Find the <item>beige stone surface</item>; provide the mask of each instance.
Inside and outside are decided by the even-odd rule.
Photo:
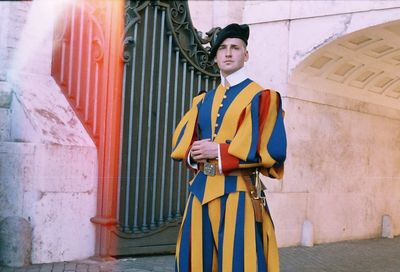
[[[13,73],[10,78],[10,83],[15,94],[12,106],[12,110],[16,113],[12,116],[11,124],[11,138],[19,141],[23,141],[70,145],[94,146],[93,142],[66,99],[59,87],[50,76],[22,73]]]
[[[35,202],[32,211],[31,216],[35,220],[31,222],[34,227],[34,233],[32,259],[32,263],[42,263],[73,260],[87,258],[94,254],[95,232],[94,226],[89,219],[95,215],[95,199],[91,193],[50,192],[52,191],[43,194],[39,200]],[[83,202],[86,207],[82,208]]]
[[[195,0],[193,1],[188,1],[189,8],[192,21],[195,28],[204,33],[208,31],[213,27],[223,27],[231,23],[241,23],[242,21],[243,12],[245,5],[245,1],[229,1],[225,0],[221,1],[201,1]]]
[[[287,71],[288,57],[287,53],[288,49],[288,31],[289,31],[287,22],[275,22],[277,23],[250,25],[250,32],[251,34],[248,42],[249,60],[246,65],[249,76],[260,84],[265,88],[275,89],[285,96],[286,86],[288,79]]]
[[[343,0],[339,1],[304,1],[300,0],[288,1],[264,1],[245,1],[246,3],[242,21],[249,23],[256,23],[298,19],[305,19],[313,17],[326,17],[337,14],[358,13],[363,13],[367,11],[378,11],[382,9],[400,8],[400,1],[372,1],[374,0],[346,1]]]
[[[291,14],[291,1],[261,1],[246,1],[245,8],[243,14],[243,22],[249,24],[264,23],[268,22],[281,21],[289,19]]]
[[[5,20],[9,24],[4,28],[0,27],[0,59],[2,66],[6,71],[0,70],[0,79],[10,86],[12,98],[6,117],[9,124],[7,142],[0,142],[0,220],[8,216],[18,216],[27,220],[33,228],[32,255],[32,263],[55,262],[87,258],[94,255],[95,227],[89,220],[96,214],[97,186],[97,151],[95,145],[50,74],[51,65],[53,17],[57,13],[52,7],[56,1],[36,1],[34,2],[19,2],[10,6],[9,2],[0,4],[0,21]]]
[[[347,109],[337,105],[330,105],[296,99],[287,98],[286,105],[287,114],[285,118],[288,137],[288,158],[285,176],[283,180],[282,193],[309,192],[308,212],[309,218],[314,225],[316,243],[340,240],[376,237],[380,234],[381,217],[385,214],[393,215],[394,226],[400,225],[400,219],[397,215],[398,211],[400,183],[400,171],[398,167],[400,163],[400,143],[397,139],[400,135],[400,119],[393,119],[386,116],[357,111],[357,108]]]
[[[90,257],[94,254],[94,245],[95,235],[94,226],[89,219],[95,215],[96,211],[97,183],[97,155],[94,147],[84,147],[27,143],[4,142],[0,144],[0,170],[2,174],[0,184],[0,220],[10,216],[18,216],[26,219],[31,225],[33,230],[32,253],[32,263],[39,263],[72,260]]]
[[[213,1],[213,8],[212,12],[213,16],[213,26],[221,26],[223,27],[231,23],[238,23],[240,24],[242,22],[243,10],[245,6],[245,2],[243,1],[233,1],[223,0],[221,1]]]
[[[97,186],[97,153],[92,151],[96,149],[91,146],[70,146],[48,145],[41,145],[37,147],[35,162],[37,181],[36,189],[43,192],[55,192],[72,194],[77,193],[84,193],[90,195],[95,195]],[[42,165],[46,165],[45,169]]]
[[[53,34],[54,18],[62,12],[62,7],[65,1],[53,1],[43,0],[30,3],[26,1],[22,1],[15,4],[10,5],[8,33],[8,41],[9,57],[8,55],[9,68],[16,71],[37,74],[50,75],[51,69],[51,64],[53,41]]]
[[[399,20],[399,16],[398,16],[400,8],[396,8],[395,10],[381,11],[371,11],[360,14],[358,13],[350,13],[342,14],[326,17],[318,17],[301,20],[294,20],[290,22],[289,53],[289,66],[288,71],[291,76],[296,66],[307,57],[318,49],[332,41],[345,35],[365,28],[393,21]]]
[[[25,182],[30,176],[26,176],[32,173],[32,166],[28,167],[28,165],[33,165],[35,148],[31,144],[2,142],[0,144],[0,171],[1,175],[0,186],[0,221],[9,216],[22,216],[24,208],[23,205],[25,186]]]
[[[204,36],[206,32],[210,30],[213,24],[213,17],[211,16],[213,8],[213,1],[188,1],[190,12],[191,19],[194,26],[197,30],[202,32]],[[204,14],[211,15],[209,16],[204,16]]]
[[[275,229],[277,237],[278,246],[282,247],[292,245],[299,245],[301,237],[301,226],[307,218],[307,193],[267,193],[267,199],[273,221],[275,225]]]

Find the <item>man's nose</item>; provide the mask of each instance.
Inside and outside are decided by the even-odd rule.
[[[226,56],[231,56],[231,48],[228,47],[226,51],[226,55],[225,53]]]

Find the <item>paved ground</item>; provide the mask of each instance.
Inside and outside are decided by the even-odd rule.
[[[356,241],[343,242],[320,245],[312,247],[292,247],[280,249],[281,267],[281,272],[379,272],[400,272],[400,236],[393,239],[379,239]],[[0,272],[147,272],[151,271],[168,272],[174,271],[173,266],[174,256],[155,256],[153,257],[129,258],[112,261],[102,262],[91,260],[35,265],[22,268],[10,268],[0,267]]]

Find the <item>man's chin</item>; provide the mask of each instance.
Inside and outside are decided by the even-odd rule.
[[[236,69],[232,68],[233,69],[220,69],[224,75],[225,74],[227,76],[228,76],[233,73],[239,70],[240,69]]]

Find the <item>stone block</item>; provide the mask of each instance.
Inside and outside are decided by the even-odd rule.
[[[189,8],[190,10],[190,14],[192,21],[193,25],[197,30],[202,32],[204,36],[206,32],[207,32],[213,27],[212,20],[212,16],[209,16],[205,17],[204,14],[204,10],[213,10],[213,2],[211,1],[188,1]]]
[[[64,193],[46,192],[42,194],[40,199],[33,204],[30,214],[25,214],[25,217],[29,217],[33,218],[32,224],[35,228],[34,236],[32,246],[32,263],[42,263],[64,261],[68,261],[87,258],[94,255],[95,233],[95,227],[90,221],[91,217],[95,216],[96,210],[96,200],[95,196],[85,193]]]
[[[34,161],[34,150],[33,145],[21,143],[4,142],[0,144],[0,171],[1,175],[0,184],[0,219],[12,216],[22,216],[23,211],[24,187],[31,182],[34,177],[33,175]]]
[[[220,1],[213,1],[212,13],[213,19],[213,26],[217,26],[224,27],[229,24],[233,22],[241,23],[242,19],[242,13],[244,6],[244,2],[246,1],[231,1],[224,0]]]
[[[243,11],[243,22],[250,24],[257,24],[269,22],[279,21],[286,20],[290,18],[291,8],[291,1],[246,1],[245,7]],[[252,32],[250,36],[254,34]],[[276,38],[276,36],[273,37]]]
[[[290,75],[297,65],[317,49],[338,38],[347,33],[347,29],[351,20],[353,14],[341,14],[343,15],[338,15],[326,17],[319,17],[302,20],[295,20],[290,22],[289,43],[289,49],[288,51],[289,59],[288,70]],[[303,31],[307,29],[310,31]]]
[[[278,244],[280,246],[300,245],[301,230],[303,222],[306,220],[307,208],[307,203],[308,193],[267,193],[267,199],[272,218],[275,226]]]
[[[330,16],[312,17],[302,20],[294,20],[290,22],[290,35],[289,39],[290,43],[289,48],[289,74],[291,75],[295,68],[299,64],[318,49],[339,38],[347,34],[373,26],[393,21],[398,20],[398,14],[400,8],[395,8],[390,10],[373,10],[361,13],[340,13]],[[309,29],[310,31],[304,32],[304,29]],[[304,6],[303,3],[298,5]]]
[[[383,189],[383,184],[388,182],[388,177],[399,177],[400,171],[397,166],[400,156],[396,150],[400,147],[396,138],[400,131],[400,122],[396,120],[388,121],[386,117],[361,113],[354,110],[340,110],[336,107],[331,107],[318,103],[312,103],[301,100],[288,98],[285,103],[287,112],[285,118],[288,141],[288,157],[282,191],[286,192],[341,193],[360,192],[369,193],[376,192],[377,186]],[[372,180],[378,178],[378,182]]]
[[[94,146],[94,144],[58,86],[51,77],[31,74],[23,74],[17,73],[10,76],[12,82],[16,100],[11,107],[15,112],[11,124],[11,137],[14,139],[21,139],[25,141],[72,146]]]
[[[366,12],[360,13],[353,13],[352,19],[349,25],[347,32],[348,33],[354,32],[362,29],[382,24],[399,20],[399,16],[400,8],[397,3],[397,6],[390,9],[386,9],[370,10]],[[381,4],[387,1],[379,1]],[[376,2],[378,1],[373,1]]]
[[[289,20],[303,19],[319,17],[326,17],[338,14],[349,13],[355,13],[360,12],[361,17],[362,16],[369,11],[372,12],[378,11],[384,9],[394,9],[400,6],[394,1],[333,1],[329,2],[323,1],[247,1],[243,13],[243,22],[254,24],[276,21]],[[386,16],[374,16],[377,18],[381,18]]]
[[[54,192],[84,192],[90,194],[95,194],[95,189],[97,185],[97,153],[95,147],[73,146],[51,145],[38,145],[37,152],[36,161],[34,162],[36,169],[42,169],[37,172],[37,179],[38,183],[36,189],[45,192],[49,191]],[[42,165],[47,165],[44,169]]]
[[[94,225],[90,222],[90,218],[96,215],[97,178],[97,170],[96,149],[92,147],[81,147],[57,145],[45,145],[39,144],[6,142],[8,143],[0,143],[0,171],[2,175],[0,182],[0,220],[13,215],[17,215],[26,219],[31,223],[34,231],[32,249],[32,263],[38,263],[87,258],[94,254],[94,236],[95,232]]]
[[[288,72],[287,74],[288,53],[287,55],[289,41],[288,40],[288,24],[285,20],[284,22],[279,22],[259,24],[250,26],[250,35],[248,43],[249,60],[246,64],[246,68],[250,78],[253,79],[265,88],[275,89],[281,93],[281,95],[285,95]]]
[[[331,15],[347,13],[355,13],[359,12],[362,16],[369,11],[375,12],[376,10],[397,8],[400,6],[394,1],[328,1],[318,1],[290,1],[291,7],[291,19],[301,18],[320,17],[327,17]],[[378,17],[386,17],[384,16],[375,16]],[[364,19],[365,21],[369,20]]]
[[[32,230],[29,222],[24,219],[20,217],[8,217],[0,222],[0,265],[3,265],[11,267],[18,267],[30,264],[31,256]]]
[[[379,236],[381,221],[381,217],[379,213],[380,205],[383,205],[378,200],[376,203],[374,198],[368,194],[364,193],[326,193],[310,194],[308,205],[308,216],[314,225],[314,243],[325,243],[344,240],[365,239]]]
[[[8,47],[14,49],[14,50],[10,64],[12,70],[21,71],[34,74],[50,75],[51,69],[52,44],[53,42],[52,33],[54,24],[53,20],[55,15],[52,2],[40,1],[26,7],[13,8],[13,19],[11,28],[14,28],[13,31],[9,31],[8,43]],[[26,8],[30,9],[28,17]]]

